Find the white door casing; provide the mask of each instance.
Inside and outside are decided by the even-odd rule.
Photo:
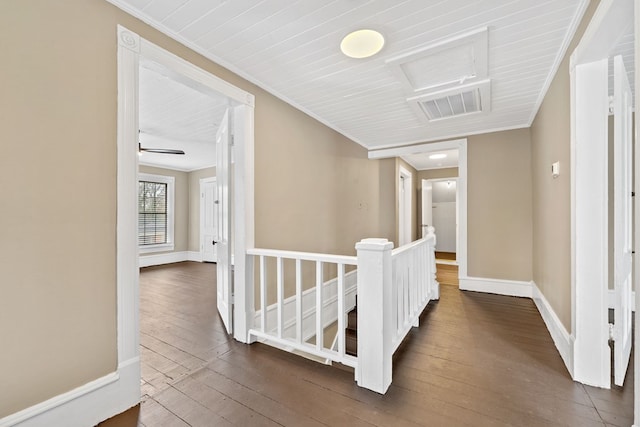
[[[615,323],[614,328],[614,379],[616,385],[623,385],[630,357],[632,342],[632,207],[633,200],[632,195],[632,94],[626,71],[621,56],[615,56],[614,61],[614,99],[613,104],[614,118],[614,270],[615,305],[614,312]]]
[[[411,214],[412,192],[412,174],[400,165],[399,179],[398,198],[399,227],[398,246],[402,246],[412,242],[411,229]]]
[[[200,250],[202,260],[208,262],[217,262],[217,249],[218,231],[217,227],[218,223],[217,219],[218,215],[217,206],[215,202],[217,199],[217,186],[216,177],[206,178],[200,180]]]
[[[422,197],[421,222],[421,237],[425,237],[427,233],[427,227],[433,225],[432,208],[432,199],[433,185],[431,181],[422,179],[421,195]]]
[[[217,308],[229,335],[233,332],[232,312],[231,247],[231,234],[230,197],[231,189],[230,182],[231,146],[230,119],[229,110],[226,111],[216,135],[216,168],[217,200],[216,204],[218,216],[217,227],[218,231],[217,250]]]

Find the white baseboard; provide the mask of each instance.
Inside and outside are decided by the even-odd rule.
[[[555,345],[561,356],[572,378],[573,376],[573,359],[574,337],[568,332],[551,306],[534,282],[532,285],[533,290],[533,294],[532,298],[553,340]]]
[[[199,251],[188,251],[187,254],[187,260],[190,261],[202,262],[203,261],[201,252]]]
[[[471,277],[459,277],[459,287],[461,290],[481,292],[503,295],[532,298],[532,282],[517,281],[494,279]]]
[[[151,255],[139,255],[139,267],[145,267],[166,264],[186,261],[190,258],[187,251],[179,251],[177,252],[173,252],[163,253]]]
[[[609,291],[608,289],[608,308],[611,309],[615,308],[615,291],[610,289]],[[631,301],[633,311],[636,311],[636,292],[632,290],[632,303]]]
[[[140,402],[140,361],[137,357],[120,364],[117,371],[97,379],[75,389],[8,416],[0,420],[0,427],[32,427],[55,426],[82,427],[93,426],[134,406]]]

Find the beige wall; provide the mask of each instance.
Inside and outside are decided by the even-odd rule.
[[[174,207],[175,211],[174,222],[174,251],[169,251],[149,252],[140,255],[143,256],[158,253],[182,252],[188,250],[189,234],[190,226],[189,221],[190,217],[189,210],[189,184],[188,173],[180,171],[162,168],[139,165],[139,172],[157,175],[170,176],[175,177],[175,196]]]
[[[0,301],[0,376],[5,393],[0,393],[0,417],[21,410],[114,371],[117,363],[116,336],[116,169],[117,61],[116,24],[120,24],[202,68],[255,95],[256,241],[258,246],[348,254],[354,254],[354,244],[363,237],[395,237],[393,161],[368,161],[365,150],[341,135],[101,0],[7,0],[0,2],[0,40],[10,41],[3,45],[0,115],[0,135],[12,155],[0,157],[0,182],[20,182],[20,186],[1,185],[0,212],[5,226],[0,243],[3,291]]]
[[[255,165],[256,247],[354,255],[356,242],[367,237],[383,237],[393,240],[395,233],[394,199],[396,191],[380,190],[382,181],[389,180],[392,187],[394,169],[389,170],[388,161],[369,161],[365,150],[338,133],[311,119],[303,113],[271,97],[259,100],[260,110],[256,110],[255,129],[256,134]]]
[[[458,177],[458,167],[452,168],[447,168],[426,170],[418,172],[418,178],[420,182],[419,187],[421,189],[421,180],[435,179],[455,177]]]
[[[569,57],[580,39],[599,2],[598,0],[592,0],[573,40],[551,84],[531,127],[532,155],[533,215],[533,279],[560,319],[567,330],[571,330],[571,263],[570,162],[570,90]],[[551,164],[560,160],[561,175],[554,180],[550,172]]]
[[[530,281],[532,277],[532,258],[531,170],[530,137],[529,128],[467,137],[467,169],[468,275],[472,277],[490,278],[510,280]]]
[[[216,176],[216,167],[212,167],[189,172],[188,176],[189,195],[188,199],[189,209],[188,234],[188,250],[199,252],[200,250],[200,179],[212,177]]]

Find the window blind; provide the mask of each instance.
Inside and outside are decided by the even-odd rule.
[[[142,246],[168,243],[167,226],[167,184],[157,182],[139,181],[138,210],[139,214],[138,223],[138,244]]]

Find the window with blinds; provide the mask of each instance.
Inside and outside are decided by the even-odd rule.
[[[168,187],[167,183],[144,181],[139,181],[138,210],[138,242],[139,246],[144,246],[162,244],[168,243],[168,215],[167,204]]]

